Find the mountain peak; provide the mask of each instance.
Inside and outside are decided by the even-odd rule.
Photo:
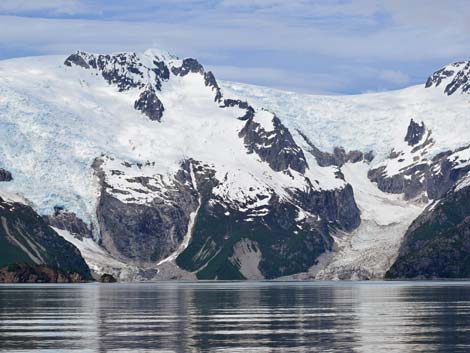
[[[147,48],[143,53],[144,56],[153,57],[157,57],[162,59],[166,61],[173,60],[178,60],[179,58],[175,55],[167,51],[162,50],[155,48]]]
[[[433,73],[428,79],[425,85],[426,88],[433,87],[438,87],[442,84],[445,85],[444,92],[446,94],[449,96],[458,91],[461,93],[470,93],[470,61],[460,61],[446,66]]]

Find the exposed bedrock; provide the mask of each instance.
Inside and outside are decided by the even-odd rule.
[[[91,238],[93,237],[93,231],[91,226],[87,224],[74,213],[70,212],[59,206],[56,206],[52,215],[43,216],[44,220],[51,226],[60,229],[66,230],[74,236],[80,239],[84,237]]]
[[[303,174],[308,166],[302,150],[295,142],[289,131],[275,115],[273,121],[274,131],[266,131],[257,121],[250,117],[241,131],[240,130],[239,136],[244,139],[245,145],[249,153],[255,152],[262,160],[267,162],[273,170],[278,171],[286,170],[289,168]]]
[[[386,278],[470,278],[470,183],[465,187],[459,188],[458,186],[449,191],[437,204],[429,207],[411,225],[405,235],[398,258],[386,274]]]
[[[445,84],[444,93],[450,96],[451,95],[457,92],[464,93],[470,93],[470,61],[461,61],[449,65],[437,71],[430,76],[427,81],[425,86],[426,88],[433,87],[439,87],[443,83]]]
[[[409,146],[409,151],[398,151],[392,150],[387,160],[376,168],[372,169],[367,173],[370,180],[376,183],[380,190],[386,192],[399,194],[403,193],[406,199],[412,199],[424,193],[428,199],[439,199],[463,176],[470,170],[470,165],[465,165],[463,160],[458,156],[464,151],[467,150],[470,146],[465,146],[453,151],[446,151],[433,156],[428,151],[435,143],[432,137],[431,131],[427,130],[424,123],[418,124],[411,119],[405,139]],[[399,165],[391,174],[388,167],[393,164]]]
[[[418,144],[422,139],[425,133],[426,129],[423,121],[421,124],[416,123],[412,118],[408,127],[406,136],[405,137],[405,142],[407,142],[409,146],[414,146]]]
[[[316,147],[312,141],[301,131],[298,128],[297,131],[304,140],[308,146],[308,152],[312,154],[315,158],[319,166],[323,167],[332,166],[342,167],[346,163],[356,163],[362,161],[371,162],[374,157],[373,151],[369,151],[365,153],[357,150],[347,151],[341,146],[334,148],[332,153],[322,151]]]
[[[155,90],[149,85],[140,95],[138,99],[135,101],[134,106],[135,109],[140,111],[144,114],[151,120],[160,122],[162,118],[164,110],[164,106],[160,100],[157,96]]]
[[[99,158],[94,161],[93,167],[101,183],[101,192],[97,209],[97,215],[100,228],[101,244],[113,255],[136,264],[154,263],[168,256],[175,251],[187,233],[190,214],[196,210],[198,203],[198,195],[192,184],[190,168],[191,162],[187,161],[182,164],[179,172],[175,175],[174,183],[165,190],[161,189],[148,177],[142,177],[129,180],[135,188],[145,193],[154,192],[159,195],[164,194],[164,198],[157,196],[145,203],[128,201],[124,202],[115,195],[122,193],[129,193],[129,190],[119,190],[106,183],[106,171],[101,168],[103,160]]]
[[[259,278],[260,273],[264,278],[273,278],[302,271],[308,268],[314,264],[318,256],[332,247],[333,241],[324,225],[316,223],[316,219],[305,219],[301,221],[296,221],[298,209],[293,204],[282,202],[274,196],[270,201],[268,214],[258,217],[246,217],[245,213],[218,202],[205,201],[198,214],[193,232],[192,239],[188,247],[177,259],[177,264],[184,269],[196,273],[199,279],[232,279]],[[247,258],[240,255],[240,247],[245,248],[245,252],[250,248],[252,253],[248,260],[251,264],[255,263],[258,266],[250,271],[246,269]],[[247,248],[248,244],[257,244]]]
[[[13,180],[12,175],[10,172],[2,168],[0,168],[0,182],[8,182]]]
[[[50,267],[59,269],[65,273],[70,273],[74,272],[79,274],[86,279],[91,279],[90,271],[77,248],[66,241],[53,230],[31,207],[24,204],[3,199],[0,196],[0,266],[22,263],[41,265],[45,265]]]

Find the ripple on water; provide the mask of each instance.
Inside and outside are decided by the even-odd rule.
[[[224,283],[179,283],[166,282],[157,284],[75,285],[0,285],[0,352],[232,352],[466,352],[470,350],[470,282],[348,282],[280,283],[276,282]]]

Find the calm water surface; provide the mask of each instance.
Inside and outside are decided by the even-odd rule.
[[[470,282],[409,282],[405,283],[359,282],[269,283],[265,282],[237,283],[177,283],[168,282],[155,284],[17,285],[0,285],[0,352],[248,352],[470,352]]]

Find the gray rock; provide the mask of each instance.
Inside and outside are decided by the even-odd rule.
[[[361,221],[360,216],[360,212],[355,201],[352,187],[348,184],[343,189],[327,190],[318,191],[312,188],[308,191],[299,191],[296,193],[295,198],[302,208],[310,212],[319,216],[330,225],[334,225],[337,228],[348,232],[353,230],[359,226]]]
[[[223,106],[224,107],[232,107],[236,106],[240,108],[245,110],[245,114],[237,119],[244,121],[252,119],[254,117],[255,111],[253,107],[249,105],[246,101],[237,100],[233,99],[224,99]]]
[[[434,140],[431,136],[431,131],[425,129],[425,123],[417,124],[411,119],[405,139],[412,148],[411,153],[415,154],[416,161],[408,165],[404,165],[397,174],[390,176],[386,175],[386,167],[382,166],[369,170],[368,175],[369,179],[377,184],[378,188],[385,192],[398,194],[403,193],[406,199],[411,199],[416,197],[425,191],[427,197],[431,199],[439,199],[464,175],[470,170],[470,166],[456,168],[455,162],[449,161],[448,157],[452,154],[468,147],[468,145],[454,151],[447,151],[440,153],[430,160],[420,157],[426,153],[426,150],[434,144]],[[392,150],[388,158],[393,159],[399,158],[404,153]],[[401,163],[404,159],[398,159]]]
[[[0,257],[0,267],[12,264],[24,263],[40,265],[46,265],[55,268],[57,268],[66,273],[76,272],[80,274],[84,279],[91,280],[90,270],[76,247],[62,238],[29,206],[17,202],[5,201],[0,196],[0,246],[2,254]]]
[[[155,90],[151,87],[147,87],[140,95],[138,99],[135,101],[134,106],[135,109],[140,111],[144,114],[151,120],[160,122],[163,115],[164,109],[165,111],[163,104],[157,96]]]
[[[191,58],[187,58],[183,60],[181,67],[172,67],[171,70],[174,75],[183,77],[190,73],[198,73],[203,75],[204,79],[205,85],[212,88],[212,90],[216,92],[214,99],[215,102],[221,102],[222,98],[222,93],[220,88],[215,78],[215,77],[211,71],[205,71],[203,66],[195,59]]]
[[[0,168],[0,182],[8,182],[13,180],[12,175],[10,172],[2,168]]]
[[[97,209],[97,216],[100,228],[101,244],[114,256],[138,265],[158,262],[172,253],[176,250],[187,232],[190,214],[198,207],[198,194],[192,187],[188,161],[183,163],[180,170],[175,177],[175,186],[165,191],[167,199],[171,199],[171,202],[162,202],[157,199],[146,204],[123,202],[111,194],[120,190],[110,190],[110,186],[105,183],[105,171],[101,169],[102,160],[98,157],[93,164],[93,168],[101,183],[101,192]],[[142,177],[131,181],[138,185],[144,185],[147,189],[152,187],[149,178]]]
[[[289,168],[303,174],[308,166],[302,150],[295,142],[289,131],[275,115],[273,119],[274,131],[268,132],[258,123],[252,118],[248,119],[239,134],[240,138],[243,138],[246,147],[249,153],[256,153],[262,160],[267,162],[274,171],[284,171]]]
[[[426,82],[425,87],[428,88],[432,86],[434,86],[438,87],[441,83],[444,80],[454,75],[455,72],[453,70],[449,70],[445,68],[443,68],[435,72],[430,76],[428,78]]]
[[[170,72],[166,64],[162,61],[153,60],[153,65],[154,63],[155,67],[153,70],[156,76],[159,80],[156,86],[159,91],[161,88],[161,84],[160,80],[164,81],[169,80],[170,76]]]
[[[152,63],[156,66],[150,68],[143,66],[136,53],[120,53],[112,55],[98,55],[82,52],[78,52],[71,55],[65,60],[64,64],[68,66],[76,65],[86,69],[91,69],[98,70],[102,76],[109,84],[116,85],[120,91],[125,91],[134,88],[144,88],[147,83],[143,80],[150,70],[156,74],[154,85],[157,90],[160,90],[162,82],[169,79],[169,70],[165,63],[156,58]]]
[[[333,166],[342,167],[346,163],[350,162],[352,163],[356,163],[364,160],[368,162],[372,161],[374,157],[373,151],[371,151],[364,153],[360,151],[354,150],[348,152],[342,147],[335,147],[332,153],[325,152],[318,149],[308,137],[301,131],[298,128],[297,131],[301,137],[302,137],[309,147],[308,152],[312,154],[317,161],[318,165],[322,167]]]
[[[212,87],[212,89],[216,91],[216,94],[214,100],[216,102],[220,102],[222,99],[222,93],[220,88],[215,78],[215,77],[211,71],[209,71],[204,73],[205,86]]]
[[[413,146],[419,143],[423,137],[425,133],[426,129],[423,121],[421,124],[416,123],[412,118],[408,127],[407,133],[405,137],[405,142],[409,143],[408,144],[408,145]]]
[[[386,175],[384,166],[369,170],[368,175],[369,179],[377,184],[378,188],[385,192],[398,194],[403,193],[406,199],[412,199],[424,192],[426,192],[427,197],[431,199],[439,199],[463,176],[470,170],[470,166],[459,168],[455,168],[455,164],[447,159],[451,154],[468,147],[468,146],[456,150],[443,152],[437,155],[430,161],[423,161],[422,163],[405,166],[400,173],[390,176]]]
[[[470,187],[467,186],[459,189],[453,188],[449,190],[437,204],[427,208],[412,224],[406,233],[397,259],[386,274],[386,278],[417,278],[421,279],[448,278],[470,278],[470,265],[468,255],[470,251]]]
[[[443,82],[448,82],[443,92],[449,96],[459,91],[462,93],[470,93],[470,61],[460,61],[447,66],[437,71],[430,76],[427,81],[425,85],[426,88],[433,87],[437,87]]]
[[[181,66],[179,67],[172,67],[172,71],[174,75],[181,76],[186,76],[189,72],[204,74],[204,69],[202,65],[195,59],[191,58],[187,58],[185,59],[184,59]]]
[[[66,59],[64,63],[64,65],[71,67],[74,65],[79,66],[86,69],[89,69],[90,67],[88,64],[80,54],[81,53],[74,53],[76,54],[72,54],[68,57]]]
[[[74,213],[64,210],[62,207],[56,206],[52,215],[47,215],[43,217],[46,222],[51,226],[60,229],[66,230],[76,237],[80,239],[84,237],[87,238],[93,238],[93,233],[92,226],[87,224]]]

